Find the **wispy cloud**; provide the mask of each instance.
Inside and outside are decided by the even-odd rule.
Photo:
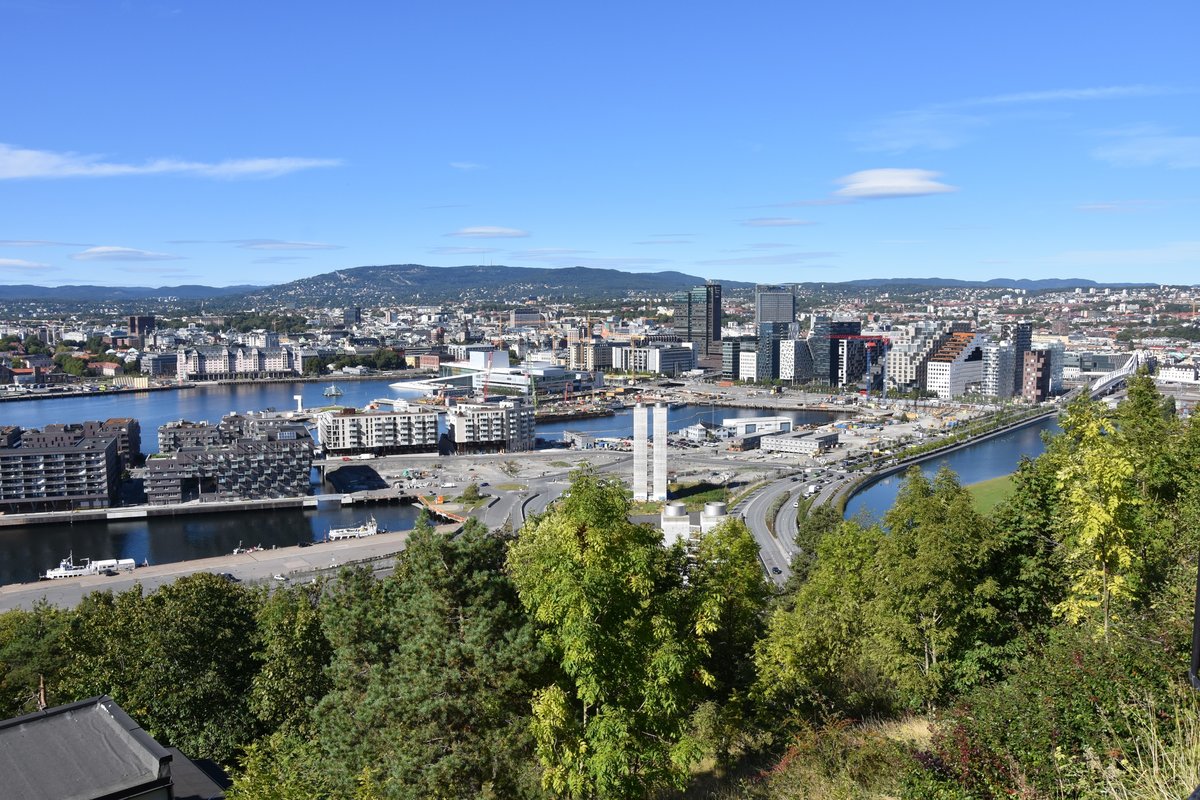
[[[467,161],[455,161],[449,163],[449,166],[457,170],[464,171],[473,171],[483,169],[485,169],[484,165]]]
[[[0,240],[0,246],[17,247],[32,247],[51,246],[74,247],[88,247],[89,245],[85,243],[52,241],[48,240]]]
[[[834,181],[843,187],[834,192],[837,196],[854,199],[878,199],[910,197],[956,192],[956,187],[935,180],[941,173],[920,169],[908,169],[884,168],[859,171]]]
[[[734,258],[703,260],[695,262],[700,265],[711,266],[815,266],[806,262],[838,256],[832,252],[794,252],[770,255],[738,257]]]
[[[693,244],[692,240],[681,239],[657,238],[655,239],[642,240],[633,242],[636,245],[650,245],[654,246],[661,245],[682,245]]]
[[[1142,200],[1116,200],[1112,201],[1093,202],[1076,205],[1076,210],[1092,213],[1130,213],[1149,209],[1160,204],[1152,201]]]
[[[57,270],[55,266],[50,264],[19,259],[0,258],[0,271],[11,272],[34,273]]]
[[[112,177],[138,175],[189,175],[198,177],[232,179],[277,177],[301,170],[338,166],[344,163],[339,159],[282,157],[232,159],[215,162],[191,161],[167,158],[155,159],[140,163],[125,163],[107,160],[101,155],[26,149],[0,143],[0,179],[43,179],[85,177]]]
[[[112,246],[98,246],[89,248],[81,252],[70,255],[71,259],[83,261],[119,261],[126,262],[182,260],[182,256],[132,248]]]
[[[259,264],[285,264],[303,260],[309,260],[308,256],[268,256],[254,259],[252,263]]]
[[[514,257],[531,259],[536,258],[559,258],[587,254],[593,252],[589,250],[565,248],[555,248],[547,247],[545,248],[534,248],[510,251],[510,255]]]
[[[1194,265],[1200,262],[1200,241],[1179,241],[1146,248],[1100,250],[1084,250],[1068,251],[1049,258],[1050,263],[1085,267],[1113,267],[1136,268],[1142,270],[1157,267],[1185,265]]]
[[[453,237],[472,238],[521,238],[530,236],[529,232],[519,229],[496,226],[471,226],[444,235]]]
[[[1026,106],[1108,100],[1176,94],[1190,91],[1169,87],[1137,84],[1133,85],[1043,90],[990,95],[932,104],[888,114],[878,119],[865,129],[852,135],[863,150],[896,153],[917,149],[946,150],[961,146],[978,129],[993,124],[997,111]]]
[[[1200,136],[1182,136],[1154,126],[1139,126],[1121,131],[1108,132],[1114,141],[1092,149],[1092,155],[1098,159],[1120,167],[1152,166],[1163,166],[1174,169],[1188,169],[1200,167]]]
[[[962,106],[960,107],[1006,105],[1050,102],[1099,100],[1168,95],[1183,93],[1188,91],[1172,87],[1136,84],[1099,87],[1035,91],[993,95],[974,98],[942,105],[945,107]]]
[[[765,217],[742,220],[740,224],[750,227],[794,227],[814,225],[813,221],[795,218],[771,217]]]
[[[476,247],[463,247],[448,246],[434,248],[429,251],[431,254],[442,255],[472,255],[496,253],[501,252],[499,248]]]
[[[296,241],[284,241],[272,239],[241,239],[239,240],[226,240],[226,243],[230,243],[244,249],[278,251],[299,251],[344,249],[339,245],[324,243]]]

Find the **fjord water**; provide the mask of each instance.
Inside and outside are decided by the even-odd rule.
[[[941,457],[920,463],[921,471],[931,479],[941,467],[946,466],[956,473],[961,484],[966,485],[1010,474],[1015,471],[1022,457],[1034,458],[1045,450],[1042,433],[1058,433],[1057,418],[1053,416],[1010,432],[970,445]],[[894,503],[903,478],[903,472],[882,479],[850,499],[845,512],[847,518],[855,518],[861,513],[868,522],[879,520]]]

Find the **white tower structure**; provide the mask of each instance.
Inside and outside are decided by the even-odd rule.
[[[657,403],[654,408],[653,421],[654,443],[653,466],[653,495],[651,499],[655,501],[667,501],[667,422],[668,410],[665,403]]]
[[[635,501],[646,501],[648,497],[648,472],[647,468],[648,446],[648,408],[640,402],[635,405],[633,412],[633,460],[634,466],[632,492]]]

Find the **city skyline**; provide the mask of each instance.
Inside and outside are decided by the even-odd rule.
[[[268,284],[368,264],[587,266],[775,283],[886,277],[999,278],[1088,278],[1103,282],[1195,283],[1200,254],[1194,179],[1200,166],[1199,57],[1188,40],[1200,13],[1192,3],[1170,2],[1142,10],[1105,2],[1082,9],[1018,3],[995,7],[811,7],[767,2],[739,15],[717,4],[660,5],[384,7],[333,16],[316,4],[65,4],[0,1],[9,41],[0,61],[14,80],[0,91],[7,112],[0,142],[0,283],[178,285]]]

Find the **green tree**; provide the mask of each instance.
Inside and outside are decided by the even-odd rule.
[[[238,750],[254,739],[257,727],[248,702],[257,666],[254,657],[256,636],[255,599],[249,591],[208,572],[181,578],[144,597],[140,585],[121,594],[95,593],[86,596],[73,616],[67,642],[71,656],[65,693],[78,697],[109,694],[155,738],[195,756],[230,764]]]
[[[339,582],[325,608],[325,629],[336,651],[330,674],[334,686],[313,715],[321,762],[337,796],[350,796],[358,786],[385,798],[521,797],[528,787],[527,699],[543,663],[534,632],[503,569],[506,542],[488,533],[481,525],[469,525],[454,539],[427,531],[411,534],[406,550],[398,559],[394,576],[380,583],[360,574]]]
[[[329,683],[325,670],[332,656],[332,648],[322,628],[319,604],[324,586],[318,583],[277,589],[260,603],[256,617],[259,647],[255,654],[259,667],[253,678],[250,708],[268,730],[304,726],[312,709],[328,690]]]
[[[1107,639],[1115,610],[1114,603],[1131,598],[1136,592],[1137,553],[1134,547],[1134,509],[1141,501],[1133,490],[1134,466],[1119,440],[1114,423],[1099,403],[1084,399],[1071,403],[1061,421],[1066,439],[1073,444],[1073,453],[1059,465],[1057,476],[1063,499],[1061,518],[1064,528],[1061,538],[1064,562],[1069,581],[1068,594],[1055,610],[1070,622],[1077,623],[1096,613],[1100,614],[1103,634]]]
[[[508,565],[524,605],[539,626],[541,638],[563,673],[557,682],[534,693],[533,731],[545,787],[558,795],[573,797],[643,797],[667,787],[682,787],[703,749],[691,725],[692,714],[721,687],[709,657],[737,658],[737,654],[715,650],[724,637],[742,642],[746,635],[740,621],[761,601],[758,593],[745,596],[746,559],[756,562],[740,528],[731,528],[698,554],[699,563],[690,569],[681,547],[664,548],[660,531],[628,521],[628,501],[621,483],[584,467],[574,473],[570,493],[548,513],[529,522],[509,551]],[[725,677],[727,691],[733,692],[740,678],[738,667]],[[690,570],[696,582],[684,581]]]
[[[65,641],[70,614],[44,602],[39,602],[30,610],[13,610],[0,614],[0,713],[6,718],[37,710],[40,690],[44,686],[47,705],[56,705],[73,699],[61,686],[61,677],[69,660]]]

